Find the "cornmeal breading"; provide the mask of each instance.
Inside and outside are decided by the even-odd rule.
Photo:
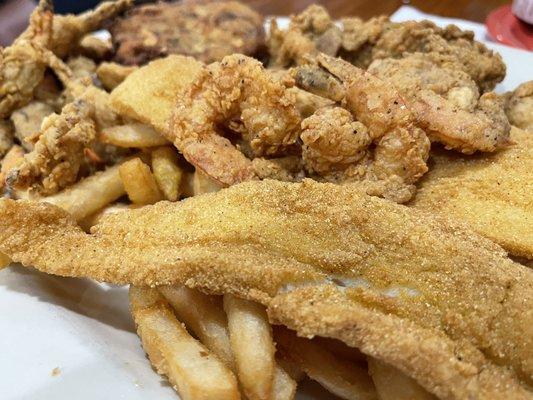
[[[7,200],[0,201],[0,250],[15,261],[58,275],[87,277],[113,283],[143,285],[181,284],[215,293],[229,293],[266,304],[271,321],[289,326],[305,336],[319,335],[338,339],[401,370],[433,394],[445,399],[485,398],[496,399],[529,399],[527,384],[532,384],[533,276],[531,270],[508,259],[500,247],[463,226],[450,220],[364,194],[357,187],[318,183],[307,180],[300,184],[267,181],[249,182],[177,203],[161,202],[155,205],[107,216],[86,235],[65,211],[47,204]]]

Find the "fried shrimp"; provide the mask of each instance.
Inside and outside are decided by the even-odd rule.
[[[34,90],[43,78],[47,65],[46,50],[51,41],[53,15],[50,0],[41,0],[31,16],[29,26],[15,41],[12,45],[4,49],[0,49],[0,119],[8,118],[12,111],[25,105],[32,99]]]
[[[257,60],[241,55],[230,55],[222,60],[204,67],[199,77],[185,93],[178,97],[178,101],[167,136],[183,154],[187,160],[224,185],[230,185],[254,177],[250,162],[222,133],[228,130],[241,135],[255,156],[272,156],[283,153],[297,142],[301,119],[295,105],[294,93],[289,92],[266,71]]]
[[[509,145],[510,126],[504,111],[503,101],[493,93],[485,93],[480,97],[477,85],[466,72],[452,66],[438,65],[421,53],[415,53],[400,59],[389,58],[375,61],[369,66],[369,72],[394,85],[402,94],[417,118],[419,126],[424,129],[432,140],[442,143],[449,149],[455,149],[469,155],[476,151],[493,152]]]
[[[317,65],[305,66],[295,69],[296,82],[298,86],[337,101],[351,114],[334,109],[327,111],[320,111],[303,121],[304,158],[307,162],[307,168],[317,173],[326,180],[346,183],[362,181],[368,193],[385,197],[398,202],[406,202],[415,192],[414,184],[427,170],[426,161],[428,157],[430,144],[426,134],[415,125],[415,119],[400,94],[383,81],[343,60],[321,54],[317,58]],[[337,155],[332,156],[332,148],[337,149]],[[328,140],[319,140],[325,136]],[[332,165],[335,173],[331,174]]]
[[[327,174],[337,171],[344,171],[352,165],[356,164],[368,154],[368,147],[372,141],[368,133],[368,129],[360,122],[354,120],[352,114],[346,109],[339,107],[332,107],[319,110],[302,122],[302,129],[301,138],[303,143],[302,156],[306,168],[310,173]]]

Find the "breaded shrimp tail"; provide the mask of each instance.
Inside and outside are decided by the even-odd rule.
[[[299,184],[266,180],[261,182],[247,182],[210,194],[196,196],[178,203],[162,202],[155,205],[106,216],[86,235],[66,212],[50,204],[7,200],[0,200],[0,250],[13,260],[46,272],[66,276],[90,277],[102,281],[140,285],[184,284],[210,293],[231,294],[265,304],[272,323],[284,324],[304,336],[317,335],[339,339],[368,355],[399,369],[441,399],[531,399],[533,364],[533,271],[510,260],[499,246],[450,220],[367,195],[355,187],[305,181]]]

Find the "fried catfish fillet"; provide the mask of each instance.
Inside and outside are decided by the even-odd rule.
[[[337,339],[404,372],[432,393],[443,399],[530,399],[533,367],[533,276],[531,270],[510,260],[499,246],[451,220],[364,194],[356,186],[327,184],[306,180],[301,183],[287,183],[268,180],[242,183],[215,193],[196,196],[178,203],[162,202],[155,205],[106,216],[86,235],[66,212],[50,204],[0,199],[0,250],[13,260],[49,273],[66,276],[90,277],[101,281],[145,285],[183,284],[212,293],[228,293],[265,304],[272,323],[283,324],[307,337],[318,335]]]
[[[167,131],[170,117],[174,109],[177,95],[191,84],[198,77],[202,70],[202,64],[190,57],[171,55],[165,58],[156,60],[130,74],[120,85],[115,88],[111,94],[111,105],[116,112],[129,118],[151,125],[161,132]]]
[[[411,203],[415,208],[446,214],[470,225],[475,231],[499,244],[513,255],[533,260],[533,136],[529,133],[513,127],[510,139],[516,143],[509,148],[493,155],[485,155],[465,157],[442,150],[432,152],[429,172],[422,180],[416,197]]]

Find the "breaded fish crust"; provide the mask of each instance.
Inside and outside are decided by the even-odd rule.
[[[199,60],[207,63],[218,61],[227,55],[235,53],[254,55],[264,44],[264,22],[262,17],[245,4],[234,1],[188,1],[160,2],[135,7],[125,16],[117,20],[110,28],[113,43],[116,50],[115,61],[129,65],[141,65],[151,60],[171,54],[179,54],[192,56]]]
[[[306,180],[302,183],[288,183],[267,180],[240,184],[211,194],[196,196],[178,203],[161,202],[155,205],[107,216],[86,235],[66,212],[47,203],[0,200],[0,250],[14,260],[50,273],[66,276],[84,276],[107,282],[152,285],[179,283],[211,293],[228,293],[264,303],[273,323],[283,324],[305,336],[317,335],[339,339],[369,355],[397,368],[416,380],[427,390],[443,399],[530,399],[533,368],[533,276],[531,270],[510,260],[499,246],[451,220],[363,194],[356,186],[327,184]]]
[[[513,255],[533,260],[533,134],[513,127],[510,138],[515,144],[493,155],[462,156],[456,153],[434,149],[431,154],[429,171],[423,178],[415,198],[411,204],[416,208],[448,215],[469,224],[475,231],[499,244]]]

